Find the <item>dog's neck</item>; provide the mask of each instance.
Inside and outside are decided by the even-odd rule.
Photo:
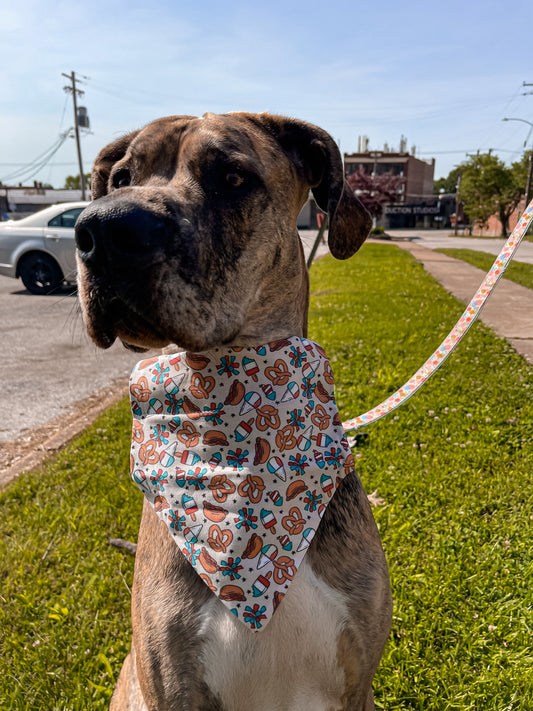
[[[256,631],[264,627],[279,605],[304,556],[335,487],[353,467],[353,457],[345,440],[334,398],[332,372],[324,351],[316,344],[298,336],[254,348],[223,348],[200,353],[176,353],[140,362],[132,374],[130,388],[134,420],[132,442],[133,477],[199,575],[240,620]]]
[[[293,234],[285,234],[284,247],[274,251],[273,263],[268,266],[268,270],[259,281],[259,289],[244,318],[244,326],[234,340],[233,346],[255,347],[293,336],[307,338],[309,299],[309,279],[304,252],[299,234],[296,229]]]
[[[250,290],[251,300],[243,307],[242,324],[238,332],[233,335],[230,342],[214,342],[202,349],[243,347],[252,348],[296,336],[306,339],[308,328],[309,293],[309,277],[304,252],[299,234],[296,230],[284,234],[284,247],[274,251],[273,263],[264,266],[264,272],[257,275],[257,291]],[[192,345],[171,343],[162,349],[164,355],[190,349]]]

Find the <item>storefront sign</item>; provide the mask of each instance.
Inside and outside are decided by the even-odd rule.
[[[430,206],[408,205],[393,205],[385,207],[385,214],[390,215],[438,215],[440,212],[440,206]]]

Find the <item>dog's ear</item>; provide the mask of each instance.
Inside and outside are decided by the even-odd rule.
[[[347,259],[355,253],[366,239],[372,226],[371,218],[368,212],[345,182],[342,160],[340,152],[335,142],[327,132],[317,126],[298,120],[266,114],[261,114],[262,121],[276,137],[297,168],[299,173],[310,187],[319,207],[329,214],[328,242],[331,253],[338,259]]]
[[[134,131],[114,141],[101,150],[97,156],[92,169],[91,180],[91,189],[92,199],[95,200],[107,194],[109,177],[114,164],[123,158],[132,140],[137,136],[140,131]]]

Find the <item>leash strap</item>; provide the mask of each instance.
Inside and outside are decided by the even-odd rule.
[[[380,404],[359,416],[344,422],[343,427],[345,431],[353,431],[376,421],[389,414],[405,402],[417,392],[422,386],[440,367],[444,363],[466,334],[477,318],[487,299],[505,271],[529,226],[533,218],[533,199],[528,205],[475,295],[450,333],[437,349],[426,361],[422,366],[405,384]]]

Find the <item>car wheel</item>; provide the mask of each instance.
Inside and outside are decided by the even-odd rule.
[[[49,294],[57,290],[63,281],[63,276],[60,268],[53,258],[44,253],[35,252],[25,256],[19,266],[19,274],[25,287],[30,293],[38,295]]]

